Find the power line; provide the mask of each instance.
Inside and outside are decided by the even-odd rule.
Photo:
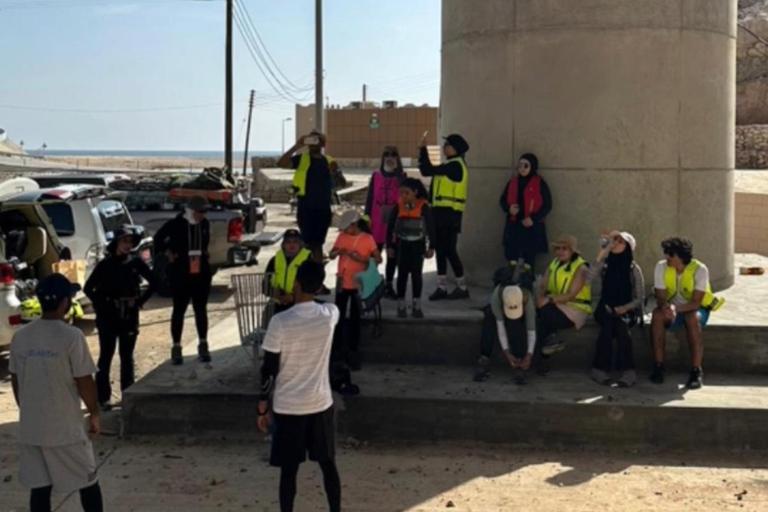
[[[98,6],[123,6],[139,4],[146,5],[152,5],[162,3],[169,3],[213,1],[224,1],[222,0],[128,0],[115,2],[99,1],[71,1],[59,2],[44,0],[39,1],[29,0],[24,2],[15,2],[8,4],[4,4],[0,3],[0,11],[11,10],[24,10],[56,8],[84,8]]]
[[[67,108],[26,106],[5,104],[0,104],[0,108],[15,110],[66,113],[99,114],[126,113],[142,113],[151,112],[174,111],[198,109],[216,107],[221,107],[224,103],[210,103],[204,104],[179,106],[159,107],[125,108],[97,109]],[[238,103],[243,103],[246,101],[242,101]]]

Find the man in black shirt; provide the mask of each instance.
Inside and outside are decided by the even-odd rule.
[[[333,188],[339,176],[338,164],[331,157],[322,153],[326,143],[326,136],[314,129],[309,135],[301,137],[277,162],[278,167],[295,170],[293,184],[298,199],[297,222],[306,246],[312,253],[314,261],[322,262],[323,254],[322,250],[331,222],[331,204]],[[295,154],[304,147],[308,147],[308,152]]]

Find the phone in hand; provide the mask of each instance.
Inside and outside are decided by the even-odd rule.
[[[429,132],[427,129],[426,132],[425,130],[422,136],[422,138],[426,138],[428,136]]]
[[[320,142],[319,136],[308,136],[304,137],[303,141],[304,145],[310,146],[311,145],[318,145]]]

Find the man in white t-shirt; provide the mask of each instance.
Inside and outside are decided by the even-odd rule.
[[[90,412],[90,432],[97,435],[101,431],[94,376],[96,369],[84,336],[80,330],[65,323],[64,319],[71,306],[72,297],[80,289],[79,285],[72,284],[62,274],[53,274],[40,282],[36,292],[43,312],[42,318],[20,329],[12,339],[10,355],[10,369],[14,394],[20,410],[19,449],[20,483],[31,489],[30,511],[35,512],[51,512],[51,490],[65,493],[79,491],[83,508],[86,512],[99,512],[103,510],[101,490],[98,481],[94,452],[83,422],[81,398]]]
[[[314,301],[316,295],[321,289],[326,275],[322,263],[308,260],[298,268],[294,284],[294,307],[272,317],[263,346],[265,357],[261,373],[262,393],[258,408],[258,427],[265,434],[270,428],[269,394],[274,390],[272,410],[275,426],[273,434],[270,464],[281,468],[280,489],[280,512],[292,512],[296,493],[296,480],[299,467],[309,454],[309,459],[318,462],[322,470],[330,512],[341,511],[341,484],[335,461],[335,428],[329,368],[334,329],[339,319],[339,310],[334,304],[319,304]]]
[[[665,260],[660,261],[655,268],[654,283],[656,293],[657,307],[653,312],[652,325],[652,334],[655,364],[651,379],[655,383],[660,384],[664,382],[665,373],[664,364],[666,330],[685,327],[691,352],[692,366],[689,379],[686,385],[689,389],[699,389],[703,384],[702,360],[703,356],[702,330],[709,320],[710,313],[722,306],[722,301],[712,295],[707,266],[693,258],[693,245],[689,240],[678,238],[668,238],[661,243],[665,256]]]

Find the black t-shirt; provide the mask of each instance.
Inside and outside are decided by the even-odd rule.
[[[309,208],[330,208],[331,204],[331,177],[329,165],[327,160],[324,155],[322,158],[314,158],[310,157],[310,166],[307,172],[305,195],[299,199],[303,206]],[[292,156],[292,165],[294,169],[298,168],[301,157],[301,155]]]

